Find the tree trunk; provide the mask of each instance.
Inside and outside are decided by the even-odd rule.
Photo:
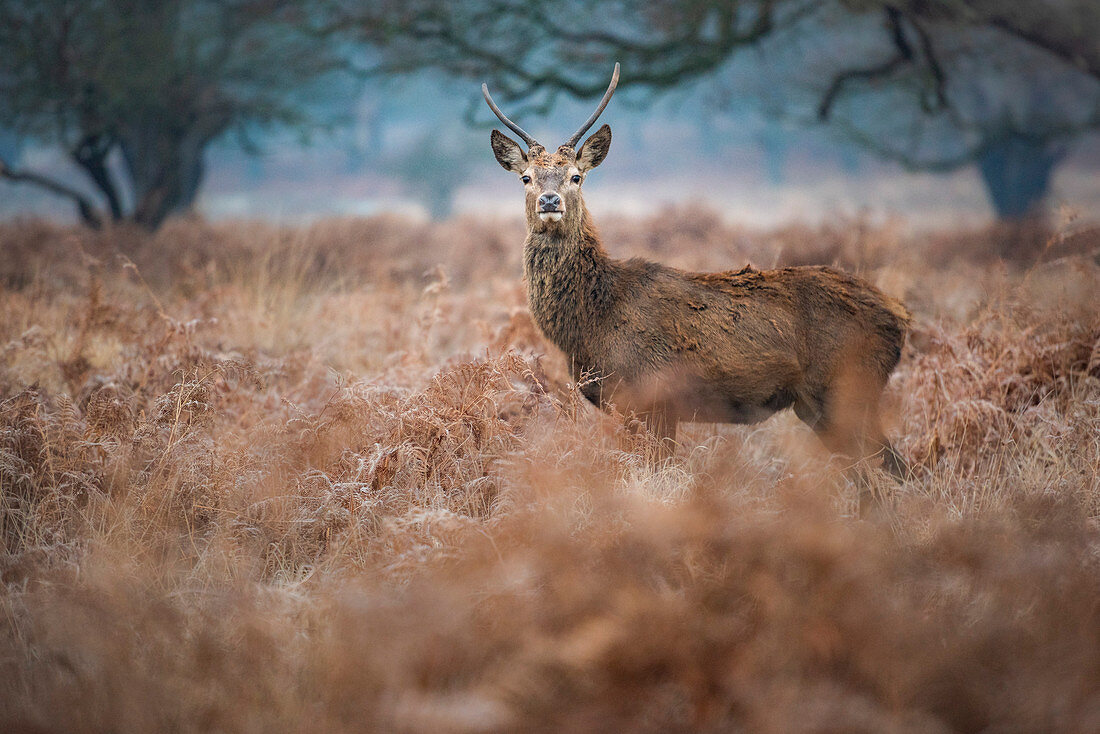
[[[1003,221],[1018,221],[1041,215],[1043,205],[1048,193],[1052,173],[1066,153],[1062,146],[1012,134],[1008,134],[995,140],[985,147],[978,160],[981,175],[991,202],[998,218]]]
[[[84,137],[71,152],[72,158],[89,176],[107,201],[109,213],[113,221],[120,221],[123,217],[122,203],[106,162],[107,157],[114,143],[110,135],[103,134],[92,134]]]
[[[424,188],[424,202],[433,221],[443,221],[450,217],[453,212],[454,196],[454,187],[448,184],[430,185]]]
[[[131,174],[134,208],[131,219],[142,227],[152,230],[157,229],[170,214],[189,211],[194,202],[205,173],[203,151],[215,135],[195,127],[184,129],[154,125],[134,124],[119,135],[123,155]]]

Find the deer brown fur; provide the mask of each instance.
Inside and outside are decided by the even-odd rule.
[[[792,267],[762,271],[747,267],[737,271],[695,273],[636,258],[623,261],[608,257],[580,192],[585,174],[605,159],[612,135],[605,124],[576,151],[568,143],[552,154],[520,130],[532,148],[525,154],[518,144],[494,130],[491,141],[498,162],[525,180],[528,234],[524,246],[524,268],[531,314],[543,333],[566,354],[587,398],[599,405],[615,404],[620,410],[638,412],[657,435],[672,438],[680,421],[753,423],[789,406],[818,434],[830,450],[859,458],[882,452],[886,468],[901,475],[905,465],[886,440],[879,422],[879,398],[900,356],[910,316],[901,303],[855,277],[828,267]]]

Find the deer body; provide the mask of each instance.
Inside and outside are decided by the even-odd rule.
[[[500,113],[485,91],[493,111],[532,146],[526,155],[512,140],[493,130],[492,145],[501,166],[520,174],[526,188],[528,234],[523,250],[530,311],[537,325],[569,358],[574,377],[583,382],[585,396],[600,406],[613,403],[622,411],[639,413],[660,437],[673,437],[680,421],[753,423],[789,406],[817,432],[829,449],[859,458],[883,451],[888,468],[901,474],[904,465],[886,440],[879,425],[879,398],[900,356],[909,317],[902,305],[861,280],[828,267],[792,267],[760,272],[748,266],[738,271],[695,273],[639,259],[614,260],[605,252],[579,189],[585,175],[602,161],[610,147],[610,128],[604,124],[577,152],[573,147],[597,116],[552,155]],[[617,72],[597,114],[607,102],[618,78]]]

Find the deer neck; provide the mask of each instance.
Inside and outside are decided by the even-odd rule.
[[[569,226],[538,231],[530,228],[524,249],[524,272],[532,317],[546,336],[571,358],[575,368],[588,369],[597,367],[592,362],[593,330],[601,324],[609,309],[613,295],[614,271],[589,214],[582,203],[579,217]]]

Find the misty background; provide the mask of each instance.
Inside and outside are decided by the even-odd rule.
[[[486,80],[508,115],[549,146],[559,143],[590,113],[617,59],[624,63],[619,92],[603,117],[615,134],[610,157],[585,189],[593,211],[648,216],[674,204],[707,206],[729,220],[758,225],[846,216],[902,216],[915,226],[938,227],[1030,218],[1090,217],[1100,199],[1100,50],[1100,13],[1088,2],[922,2],[566,3],[545,16],[520,3],[382,3],[369,11],[339,2],[0,2],[0,218],[38,216],[68,222],[134,221],[154,229],[167,216],[194,212],[206,218],[263,219],[294,224],[320,217],[396,212],[425,217],[520,215],[521,187],[496,165],[488,146],[488,130],[501,126],[482,102],[479,82]]]

